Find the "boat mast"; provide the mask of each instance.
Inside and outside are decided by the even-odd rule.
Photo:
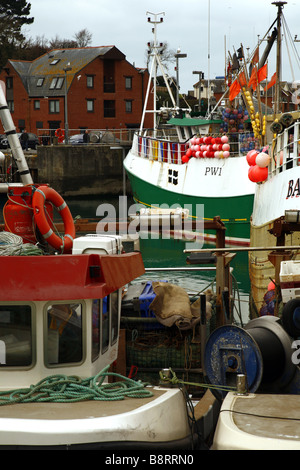
[[[16,131],[7,103],[5,96],[4,89],[5,91],[5,85],[3,81],[0,81],[0,118],[12,152],[12,155],[16,163],[22,184],[25,185],[29,185],[33,184],[33,182],[22,148],[18,137]],[[2,188],[6,192],[7,188],[7,184],[2,184],[0,191],[0,193]]]
[[[281,37],[281,21],[283,6],[288,2],[284,1],[275,1],[271,3],[277,6],[278,10],[277,15],[277,46],[276,69],[276,75],[277,79],[275,87],[275,94],[274,111],[274,115],[277,115],[279,112],[280,91],[281,75],[281,42],[282,44]]]
[[[153,19],[149,16],[148,17],[148,22],[154,25],[152,30],[154,37],[153,46],[151,47],[149,42],[148,45],[151,49],[150,55],[152,56],[152,62],[149,75],[149,79],[146,94],[145,102],[140,126],[140,134],[142,131],[145,117],[145,113],[153,113],[153,125],[154,131],[157,127],[157,121],[156,116],[157,112],[156,103],[156,91],[157,69],[159,67],[164,79],[169,94],[172,101],[173,107],[176,108],[176,104],[164,70],[160,57],[160,52],[163,45],[161,43],[157,43],[157,24],[161,24],[163,21],[163,19],[160,15],[164,15],[164,12],[158,13],[154,13],[148,12],[145,14],[149,15],[153,15]],[[153,110],[146,110],[149,98],[150,90],[152,80],[153,78]]]

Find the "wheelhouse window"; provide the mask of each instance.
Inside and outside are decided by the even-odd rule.
[[[100,353],[103,354],[107,351],[109,347],[116,343],[119,333],[119,290],[107,296],[103,299],[97,299],[93,300],[92,313],[92,361],[94,361],[98,358]]]
[[[32,310],[30,305],[0,305],[0,368],[9,367],[29,367],[33,362],[33,345]]]
[[[47,328],[46,349],[45,353],[47,366],[54,366],[62,364],[78,363],[82,361],[83,357],[83,333],[82,310],[82,305],[69,303],[61,304],[56,303],[47,307]]]

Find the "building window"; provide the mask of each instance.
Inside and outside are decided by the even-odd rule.
[[[36,110],[40,110],[40,100],[34,100],[34,109]]]
[[[9,111],[12,113],[14,112],[14,101],[12,100],[7,100],[7,103]]]
[[[132,100],[125,100],[125,109],[126,113],[132,113]]]
[[[6,80],[6,88],[8,89],[12,89],[13,87],[13,77],[7,77]]]
[[[94,100],[92,99],[87,99],[87,112],[94,112]]]
[[[43,86],[44,80],[44,78],[38,78],[37,81],[36,86],[39,87]]]
[[[125,77],[125,87],[128,91],[130,89],[131,91],[132,87],[132,77]]]
[[[64,78],[62,77],[54,77],[52,80],[49,88],[52,89],[61,89],[63,85],[64,82]]]
[[[61,60],[59,59],[53,59],[50,63],[50,65],[55,65]]]
[[[114,118],[115,116],[115,101],[113,100],[104,100],[104,117],[107,118]]]
[[[49,100],[49,113],[59,113],[60,111],[59,100]]]
[[[94,88],[94,76],[90,75],[89,75],[85,78],[87,78],[87,88]]]

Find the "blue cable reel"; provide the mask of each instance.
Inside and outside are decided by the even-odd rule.
[[[246,378],[246,392],[254,393],[261,387],[263,391],[280,392],[292,380],[296,369],[291,360],[292,349],[291,344],[291,339],[281,326],[277,317],[267,316],[252,320],[243,328],[233,325],[227,325],[217,328],[209,337],[206,344],[204,362],[206,379],[212,386],[212,392],[221,400],[230,389],[236,390],[237,374],[243,374]]]

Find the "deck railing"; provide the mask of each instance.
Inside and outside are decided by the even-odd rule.
[[[189,141],[179,142],[177,135],[168,136],[168,139],[164,134],[164,138],[156,136],[147,136],[144,134],[135,133],[133,140],[132,151],[134,155],[156,161],[178,164],[182,164],[181,157],[185,154],[189,147]],[[229,136],[230,151],[230,155],[235,157],[248,154],[246,153],[250,150],[259,148],[258,140],[253,137],[253,134],[247,133],[241,133]]]
[[[299,129],[300,123],[297,122],[287,128],[273,140],[271,155],[271,162],[270,162],[268,178],[270,178],[279,173],[286,170],[294,167],[299,166],[300,143],[299,141],[300,137],[300,133]]]

